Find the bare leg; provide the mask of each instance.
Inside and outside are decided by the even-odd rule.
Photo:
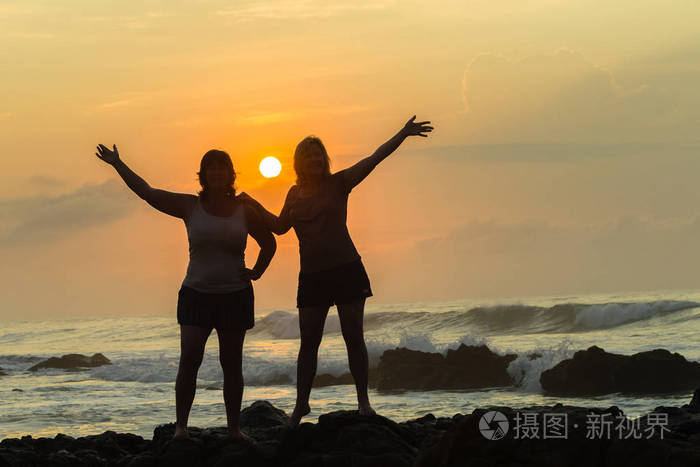
[[[206,328],[190,325],[181,325],[181,352],[176,383],[176,429],[173,439],[188,439],[187,427],[189,415],[196,391],[196,377],[203,358],[205,345],[212,328]]]
[[[299,309],[299,321],[301,341],[297,365],[297,398],[295,408],[288,423],[291,427],[299,424],[302,417],[310,412],[309,402],[310,392],[316,372],[318,349],[322,340],[323,330],[329,307],[324,305],[319,307],[304,307]]]
[[[227,421],[229,437],[233,439],[244,439],[251,440],[251,438],[241,432],[239,425],[240,412],[244,382],[242,372],[242,352],[246,329],[217,329],[219,344],[219,354],[224,376],[224,386],[223,390],[227,416]]]
[[[363,331],[363,319],[365,298],[361,298],[354,302],[346,304],[337,304],[342,332],[346,345],[350,370],[355,382],[357,393],[359,414],[368,416],[376,414],[370,404],[368,396],[368,356]]]

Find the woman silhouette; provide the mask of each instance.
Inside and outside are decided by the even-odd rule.
[[[342,332],[348,353],[349,366],[356,385],[359,413],[363,415],[374,415],[368,396],[368,358],[363,333],[363,318],[365,299],[372,295],[370,283],[358,253],[350,237],[346,224],[348,195],[379,163],[397,149],[406,137],[416,135],[425,137],[433,129],[428,121],[416,122],[414,115],[398,133],[381,146],[370,156],[344,170],[331,174],[328,154],[320,138],[310,136],[301,141],[295,149],[294,166],[298,182],[290,188],[279,217],[265,210],[259,203],[252,201],[269,229],[280,236],[293,227],[299,240],[300,268],[297,297],[301,342],[298,356],[296,405],[289,422],[293,426],[298,424],[303,416],[309,413],[309,397],[317,365],[317,355],[327,314],[333,303],[337,306]]]
[[[213,328],[217,329],[220,362],[224,373],[224,392],[229,438],[249,438],[239,430],[239,418],[243,387],[242,364],[242,348],[246,330],[254,326],[254,298],[251,280],[257,280],[268,266],[276,250],[276,242],[273,235],[262,223],[256,211],[238,200],[233,186],[236,175],[229,155],[224,151],[210,150],[202,158],[198,175],[202,190],[196,195],[175,193],[152,188],[120,159],[116,144],[112,151],[103,145],[98,145],[96,157],[113,166],[130,189],[156,209],[169,215],[183,219],[188,233],[190,259],[186,275],[178,296],[177,316],[181,332],[181,351],[176,384],[176,427],[174,439],[188,439],[187,424],[196,389],[196,376],[203,357],[206,342]],[[245,268],[244,253],[248,233],[260,244],[260,250],[255,266],[251,269]]]

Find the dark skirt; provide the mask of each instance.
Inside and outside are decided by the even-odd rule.
[[[252,286],[236,292],[217,294],[204,293],[182,285],[178,295],[177,318],[179,325],[193,325],[207,328],[224,329],[250,329],[254,327],[254,295]]]
[[[300,272],[297,296],[297,308],[316,306],[331,306],[335,304],[350,304],[358,299],[372,296],[372,292],[369,279],[361,260],[357,260],[328,270],[308,273]]]

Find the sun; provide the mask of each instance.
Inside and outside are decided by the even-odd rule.
[[[281,162],[276,158],[271,156],[265,158],[260,162],[259,169],[261,173],[264,177],[269,178],[275,177],[280,174],[281,168]]]

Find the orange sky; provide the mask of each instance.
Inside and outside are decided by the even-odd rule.
[[[351,194],[349,228],[371,276],[376,302],[538,295],[696,287],[700,191],[697,186],[700,110],[700,35],[697,30],[700,4],[685,2],[619,1],[445,2],[433,7],[420,2],[221,1],[67,2],[7,0],[0,7],[0,250],[3,266],[0,277],[3,318],[134,313],[169,313],[188,261],[183,223],[152,210],[124,187],[114,172],[93,156],[96,143],[117,144],[124,160],[154,187],[186,192],[197,191],[195,173],[202,154],[213,147],[229,151],[239,172],[238,187],[277,211],[294,177],[290,159],[296,142],[312,132],[324,139],[337,171],[370,153],[414,114],[433,121],[437,129],[428,139],[410,140]],[[260,308],[293,308],[298,262],[295,237],[291,233],[279,239],[280,249],[267,275],[255,286]],[[271,154],[283,161],[282,175],[267,181],[256,170],[260,160]]]

